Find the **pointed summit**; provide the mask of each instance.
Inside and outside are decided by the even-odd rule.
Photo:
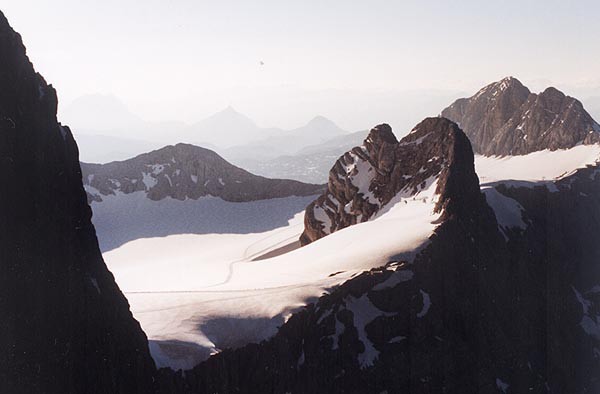
[[[322,141],[326,139],[334,137],[338,135],[347,134],[347,132],[343,130],[332,121],[324,116],[318,115],[309,121],[306,125],[290,131],[289,134],[299,136],[314,138],[317,141]]]
[[[398,143],[396,136],[393,134],[391,126],[387,124],[380,124],[371,129],[364,143],[369,143],[378,144],[382,142],[393,144]]]
[[[452,203],[476,196],[479,192],[478,182],[474,171],[472,151],[468,139],[456,124],[444,118],[428,118],[415,127],[411,133],[398,142],[389,125],[381,124],[372,129],[362,145],[354,148],[339,158],[330,172],[327,191],[307,207],[305,217],[305,229],[300,240],[302,244],[307,244],[343,228],[372,219],[392,202],[398,199],[415,199],[418,194],[421,201],[430,203],[432,212],[442,214],[442,218],[457,208]]]
[[[222,148],[244,144],[262,137],[266,132],[257,126],[255,122],[245,115],[237,111],[231,105],[205,119],[190,126],[186,142],[202,145],[211,144]]]
[[[600,142],[600,127],[585,110],[579,101],[566,95],[554,87],[550,87],[540,94],[533,94],[515,78],[508,77],[483,88],[472,97],[460,99],[444,110],[441,115],[458,123],[471,140],[475,152],[487,155],[521,155],[545,149],[554,150],[571,148],[579,144],[590,144]]]

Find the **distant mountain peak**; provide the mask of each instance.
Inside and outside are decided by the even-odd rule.
[[[554,150],[571,148],[579,144],[592,144],[600,142],[600,127],[585,110],[580,102],[553,87],[549,87],[539,94],[532,93],[514,77],[508,77],[488,85],[469,98],[459,99],[443,111],[441,115],[458,123],[469,137],[476,152],[486,155],[521,155],[545,149]]]
[[[331,124],[335,125],[335,123],[331,120],[321,115],[318,115],[314,117],[306,124],[310,125],[312,124],[313,125],[324,124],[331,125]]]
[[[61,120],[79,129],[92,130],[110,130],[117,129],[121,127],[128,129],[138,129],[143,127],[144,121],[139,117],[130,111],[126,104],[113,94],[94,93],[78,97],[61,111]]]
[[[322,190],[322,186],[306,184],[297,181],[265,178],[254,175],[229,163],[214,151],[186,143],[177,143],[146,153],[124,161],[108,163],[103,165],[81,163],[84,183],[89,201],[102,202],[105,198],[121,193],[128,194],[142,191],[151,200],[161,200],[168,197],[179,200],[192,199],[196,200],[201,197],[211,195],[229,201],[251,201],[296,195],[300,196],[317,194]]]
[[[524,86],[519,80],[511,76],[508,76],[499,81],[489,84],[479,90],[473,97],[477,98],[481,97],[485,97],[488,99],[496,100],[500,95],[508,93],[514,91],[518,94],[522,95],[530,93],[529,89]]]
[[[340,135],[347,134],[347,132],[341,128],[331,120],[321,115],[318,115],[313,118],[305,125],[291,131],[290,134],[300,135],[306,137],[311,137],[315,139],[315,141],[319,140],[323,141],[330,138]]]
[[[208,117],[207,119],[227,118],[230,119],[240,119],[254,124],[254,122],[247,116],[243,114],[235,109],[230,105],[225,108]]]
[[[230,114],[245,116],[242,114],[238,111],[231,105],[228,105],[227,107],[217,113]]]

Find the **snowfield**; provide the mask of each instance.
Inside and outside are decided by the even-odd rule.
[[[92,219],[96,230],[102,253],[119,247],[129,241],[144,238],[164,237],[175,234],[209,234],[214,233],[243,234],[263,232],[286,226],[289,220],[306,207],[317,196],[279,198],[246,202],[229,202],[217,197],[208,196],[197,199],[178,200],[168,197],[158,201],[150,200],[144,191],[126,194],[117,191],[115,195],[102,196],[103,201],[91,203],[94,214]],[[87,185],[88,192],[92,189]]]
[[[431,179],[425,189],[410,198],[401,193],[370,221],[348,227],[301,248],[298,239],[303,229],[304,208],[315,197],[266,200],[249,203],[229,203],[217,198],[207,198],[196,201],[152,201],[137,195],[113,196],[93,205],[101,243],[105,245],[105,261],[128,299],[133,313],[149,337],[151,352],[159,368],[188,369],[224,348],[240,346],[270,338],[293,312],[361,272],[393,261],[410,260],[426,242],[436,227],[433,223],[440,215],[434,214],[436,179]],[[526,229],[522,216],[523,208],[515,201],[501,194],[491,186],[500,183],[519,185],[547,184],[551,189],[552,181],[572,173],[578,168],[594,164],[600,156],[600,146],[578,146],[568,150],[536,152],[525,156],[501,157],[475,157],[476,169],[484,192],[497,217],[500,229],[505,236],[508,228]],[[130,234],[113,232],[123,225],[126,232],[135,229],[134,240],[129,241]],[[115,208],[125,212],[123,217],[108,216]],[[373,360],[365,359],[365,365]]]
[[[439,215],[434,213],[436,181],[413,197],[398,200],[374,220],[346,228],[301,248],[297,241],[303,229],[303,211],[298,212],[284,227],[261,233],[237,234],[188,234],[134,240],[104,254],[105,261],[130,302],[132,311],[151,341],[151,351],[159,367],[189,368],[223,348],[241,346],[250,342],[258,342],[275,334],[277,329],[295,311],[358,273],[399,259],[410,260],[432,233]],[[270,258],[259,259],[267,253]],[[283,248],[287,253],[277,253]]]
[[[476,155],[475,160],[476,171],[479,177],[482,191],[485,195],[487,202],[494,210],[501,232],[507,240],[507,229],[525,230],[527,226],[522,217],[523,207],[515,200],[505,196],[495,189],[493,185],[504,184],[508,186],[529,187],[545,185],[551,193],[558,190],[553,182],[572,174],[578,169],[597,164],[600,158],[600,145],[580,145],[570,149],[551,151],[545,150],[519,156],[491,157]]]
[[[572,174],[576,169],[596,164],[600,157],[600,145],[580,145],[570,149],[552,151],[546,150],[534,152],[526,155],[498,157],[494,156],[490,157],[475,155],[475,167],[482,185],[497,183],[505,183],[509,180],[532,182],[553,181]]]

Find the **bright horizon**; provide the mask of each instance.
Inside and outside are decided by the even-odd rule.
[[[1,8],[13,27],[22,34],[29,55],[37,70],[58,89],[61,111],[77,98],[90,94],[114,95],[135,114],[148,121],[174,120],[190,123],[203,119],[230,105],[264,127],[292,128],[301,126],[316,115],[325,116],[349,131],[365,129],[383,121],[404,129],[414,118],[436,114],[456,97],[473,93],[484,85],[510,75],[519,79],[534,92],[552,85],[581,100],[596,118],[600,114],[585,103],[588,98],[600,97],[600,79],[594,66],[600,63],[595,16],[600,14],[600,3],[580,0],[576,5],[550,0],[542,8],[534,2],[507,1],[501,4],[467,1],[460,7],[439,1],[424,4],[411,1],[392,4],[382,1],[361,4],[336,1],[325,4],[313,1],[292,4],[273,1],[243,2],[148,1],[144,3],[110,0],[97,4],[72,0],[26,3],[9,0]]]

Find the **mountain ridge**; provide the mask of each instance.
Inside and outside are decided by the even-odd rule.
[[[600,142],[600,126],[585,110],[579,100],[565,95],[556,88],[550,87],[538,94],[532,93],[514,77],[508,77],[486,86],[469,98],[459,99],[442,111],[441,115],[458,123],[469,137],[473,144],[475,152],[488,156],[521,155],[545,149],[554,150],[570,148],[579,144],[595,144]]]
[[[118,161],[105,164],[92,164],[82,163],[83,181],[90,201],[102,202],[102,196],[113,195],[118,192],[127,194],[141,191],[146,193],[150,200],[160,200],[169,197],[179,200],[194,199],[209,195],[222,198],[227,201],[250,201],[290,196],[294,195],[301,196],[312,195],[321,190],[323,186],[306,184],[297,181],[280,179],[271,179],[254,175],[229,163],[215,152],[208,149],[189,144],[181,143],[175,145],[171,145],[122,161]]]

